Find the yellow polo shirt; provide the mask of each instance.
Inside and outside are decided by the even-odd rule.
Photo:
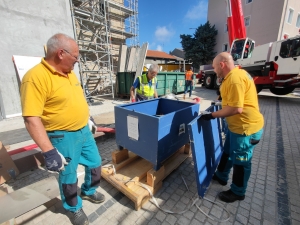
[[[244,69],[235,68],[227,74],[222,83],[220,90],[222,98],[222,107],[228,106],[240,108],[243,108],[243,112],[226,118],[228,125],[229,130],[234,133],[250,135],[257,132],[264,127],[264,119],[262,114],[260,113],[259,108],[258,99],[256,89],[254,82],[252,78]]]
[[[73,71],[68,74],[68,76],[64,76],[58,72],[43,59],[42,59],[41,63],[29,70],[25,75],[22,80],[20,92],[21,96],[22,114],[24,116],[35,116],[40,117],[44,126],[47,131],[61,130],[74,131],[80,129],[86,125],[87,125],[89,116],[89,109],[79,81]]]

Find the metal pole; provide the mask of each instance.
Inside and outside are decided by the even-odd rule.
[[[76,41],[78,43],[76,31],[76,28],[74,16],[74,11],[73,7],[72,0],[69,0],[71,14],[72,24],[73,28],[74,38]],[[85,88],[86,88],[83,80],[83,74],[81,64],[82,63],[78,62],[79,72],[80,79],[82,86],[85,98],[87,98]]]

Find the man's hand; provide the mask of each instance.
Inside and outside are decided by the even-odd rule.
[[[55,148],[51,150],[43,153],[43,155],[45,159],[46,164],[46,168],[51,171],[58,172],[62,170],[64,170],[64,166],[68,164],[68,163],[65,158],[62,154],[58,152],[56,148]]]
[[[212,113],[205,111],[201,113],[201,115],[200,119],[207,120],[215,119],[212,115]]]

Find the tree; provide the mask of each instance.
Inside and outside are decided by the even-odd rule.
[[[214,52],[214,47],[216,44],[216,36],[218,32],[215,28],[215,25],[211,26],[208,20],[204,25],[200,25],[196,30],[194,34],[194,36],[184,34],[180,35],[182,47],[185,53],[185,60],[190,60],[193,62],[193,66],[197,68],[201,65],[210,63],[212,61],[216,54],[216,52]]]

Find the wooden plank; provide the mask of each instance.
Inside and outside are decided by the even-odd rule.
[[[113,163],[118,164],[124,161],[129,158],[128,151],[127,149],[123,149],[121,150],[117,150],[112,152],[112,159]]]
[[[116,188],[124,194],[135,203],[135,209],[138,210],[141,208],[143,202],[148,200],[144,200],[147,199],[149,200],[150,196],[148,191],[145,189],[137,185],[134,186],[134,188],[130,188],[121,181],[117,180],[116,177],[109,174],[105,171],[105,168],[102,168],[102,177],[110,183]],[[150,187],[149,187],[152,192],[154,190]],[[134,182],[130,182],[130,184],[132,183]]]
[[[123,169],[118,170],[118,174],[122,174],[124,176],[131,178],[137,177],[139,182],[143,177],[145,177],[147,173],[153,166],[150,162],[149,162],[144,159],[140,158],[132,162],[125,167],[121,168]]]
[[[129,152],[128,155],[129,155],[128,159],[118,164],[113,164],[115,167],[116,171],[118,171],[129,164],[130,164],[134,161],[138,159],[140,159],[140,157],[135,154],[131,152]]]
[[[128,152],[128,159],[118,164],[113,163],[117,174],[113,176],[112,172],[113,170],[106,167],[102,167],[102,174],[103,178],[124,194],[135,203],[135,210],[139,210],[145,202],[146,203],[150,198],[150,193],[144,188],[140,186],[143,185],[150,189],[153,194],[157,192],[161,188],[163,180],[186,159],[191,154],[189,145],[185,145],[179,149],[179,150],[166,160],[163,163],[159,171],[155,171],[152,164],[146,160],[138,156],[131,152]]]
[[[154,187],[165,178],[165,169],[164,165],[157,171],[156,171],[153,169],[149,170],[147,173],[147,184],[152,187]]]

